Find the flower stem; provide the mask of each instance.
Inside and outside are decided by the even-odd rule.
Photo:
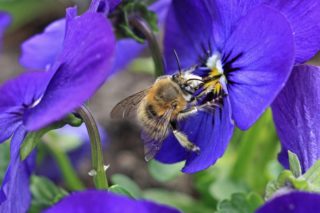
[[[156,76],[160,76],[164,74],[164,66],[161,52],[158,43],[157,39],[155,35],[146,21],[142,18],[138,16],[132,16],[129,21],[130,25],[140,32],[145,38],[148,42],[149,47],[154,63]]]
[[[91,148],[92,167],[94,172],[93,178],[95,186],[98,189],[106,189],[108,188],[108,184],[105,170],[104,169],[104,163],[102,150],[101,141],[100,135],[97,127],[96,122],[92,114],[88,108],[84,105],[76,112],[78,112],[80,116],[83,120],[86,126],[89,135]]]

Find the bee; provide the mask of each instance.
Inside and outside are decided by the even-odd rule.
[[[135,117],[142,128],[145,144],[145,157],[146,161],[152,159],[160,149],[165,138],[172,132],[175,137],[182,147],[192,152],[198,153],[200,152],[200,148],[189,140],[186,134],[180,131],[178,124],[179,121],[196,113],[203,108],[207,107],[218,106],[218,98],[201,105],[196,105],[196,100],[195,93],[204,83],[201,77],[193,74],[195,67],[190,68],[182,72],[179,64],[179,73],[172,75],[166,75],[157,78],[153,85],[149,88],[128,97],[117,104],[111,112],[111,117],[119,119],[130,118]]]

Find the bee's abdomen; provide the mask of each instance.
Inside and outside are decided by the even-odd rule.
[[[161,119],[161,116],[158,116],[155,109],[153,105],[144,103],[142,103],[138,111],[138,115],[137,117],[139,122],[143,129],[152,139],[156,140],[160,140],[164,139],[162,137],[167,135],[168,133],[167,126],[161,125],[161,122],[158,121]]]

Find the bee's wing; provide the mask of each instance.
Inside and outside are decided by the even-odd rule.
[[[149,89],[148,89],[141,91],[130,96],[126,98],[117,104],[112,110],[110,114],[111,116],[111,118],[120,119],[128,118],[135,114],[138,106],[141,101],[146,95]]]
[[[172,116],[173,109],[172,111],[171,109],[166,111],[164,115],[158,120],[156,125],[154,125],[158,128],[151,130],[147,132],[144,131],[142,134],[144,142],[145,154],[145,160],[148,161],[152,159],[157,153],[160,149],[162,145],[163,141],[164,141],[168,134],[168,130],[170,126],[171,114]]]

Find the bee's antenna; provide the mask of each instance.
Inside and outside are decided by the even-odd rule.
[[[173,50],[175,55],[175,56],[178,66],[179,70],[179,74],[181,74],[182,70],[181,68],[181,64],[179,58],[175,49]]]

